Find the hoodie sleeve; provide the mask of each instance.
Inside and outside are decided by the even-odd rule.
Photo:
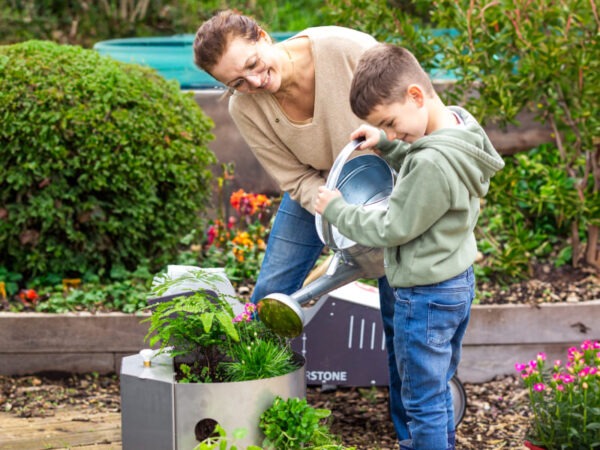
[[[397,171],[398,171],[408,153],[411,144],[398,140],[388,140],[385,132],[381,129],[379,142],[376,147],[379,151],[384,159]]]
[[[323,215],[329,222],[336,226],[341,233],[359,244],[372,247],[392,247],[402,245],[420,236],[448,211],[451,205],[451,191],[443,170],[433,160],[416,158],[412,161],[410,170],[405,177],[397,181],[391,196],[386,210],[370,209],[361,205],[350,205],[341,198],[334,199],[327,207]]]

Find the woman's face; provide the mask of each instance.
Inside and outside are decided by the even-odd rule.
[[[266,37],[262,36],[256,43],[240,37],[233,38],[227,47],[225,52],[219,61],[211,70],[213,76],[228,87],[244,93],[268,92],[273,93],[277,92],[281,84],[281,65],[273,46]]]

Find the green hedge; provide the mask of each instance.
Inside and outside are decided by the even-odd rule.
[[[177,83],[166,81],[150,69],[114,61],[91,50],[39,41],[30,41],[0,48],[0,236],[0,265],[32,277],[49,271],[71,276],[88,272],[103,273],[116,265],[134,269],[142,260],[149,260],[157,267],[175,255],[180,239],[200,224],[200,213],[209,201],[211,173],[208,166],[216,160],[205,144],[214,137],[210,133],[213,123],[201,110],[190,95],[181,92]]]

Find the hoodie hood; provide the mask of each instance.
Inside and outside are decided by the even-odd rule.
[[[504,162],[484,131],[471,114],[462,108],[454,106],[447,107],[459,116],[464,121],[464,126],[449,129],[447,128],[434,132],[416,141],[410,148],[410,153],[427,148],[434,149],[444,156],[472,195],[479,197],[484,197],[488,191],[491,177],[498,171],[504,167]]]

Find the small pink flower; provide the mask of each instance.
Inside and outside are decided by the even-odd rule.
[[[521,363],[516,363],[515,366],[515,370],[520,372],[526,369],[528,367],[525,364]]]
[[[532,368],[536,368],[537,366],[537,360],[532,360],[530,361],[529,362],[529,366]]]
[[[544,383],[535,383],[533,387],[534,390],[539,392],[544,391],[545,387]]]
[[[556,386],[556,389],[559,391],[564,391],[564,385],[560,384]]]
[[[561,377],[562,381],[565,383],[570,383],[574,382],[575,378],[571,375],[567,374],[563,374]]]
[[[546,354],[544,352],[540,352],[539,354],[538,352],[537,359],[539,361],[545,361],[546,359]]]
[[[256,310],[256,305],[252,303],[246,303],[245,306],[245,312],[250,315],[254,313]]]

